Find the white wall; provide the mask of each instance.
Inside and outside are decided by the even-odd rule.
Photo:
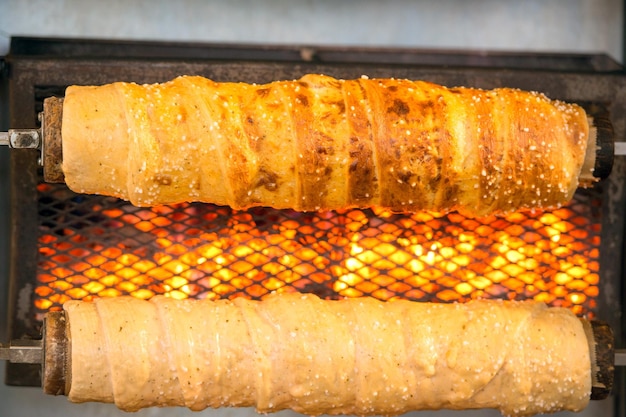
[[[373,0],[315,0],[299,1],[279,0],[247,1],[183,0],[179,1],[163,0],[146,1],[120,0],[97,1],[81,0],[50,1],[40,0],[0,0],[0,55],[6,53],[9,35],[73,36],[84,37],[215,41],[233,42],[366,45],[385,45],[440,48],[501,49],[509,50],[605,52],[620,60],[622,52],[622,2],[618,0],[528,0],[524,1],[498,0],[381,1]]]
[[[101,1],[72,0],[58,1],[32,0],[0,0],[0,55],[7,54],[10,36],[18,35],[216,42],[331,45],[398,46],[405,47],[489,50],[584,52],[604,52],[622,61],[623,2],[616,0],[529,0],[524,1],[478,0],[399,1],[351,0],[290,1],[286,0],[242,1],[187,0],[183,1],[162,0],[146,1],[121,0]],[[39,389],[7,387],[0,382],[0,417],[33,416],[127,416],[112,405],[91,404],[77,405],[69,404],[65,398],[44,396]],[[176,409],[148,409],[131,416],[177,417],[181,416],[244,417],[256,415],[251,409],[227,409],[197,413]],[[414,417],[456,417],[499,416],[497,412],[433,412],[415,413]],[[6,277],[0,276],[0,341],[4,341]],[[580,417],[607,415],[608,403],[593,403]],[[4,363],[0,362],[0,375],[4,375]],[[292,416],[290,412],[282,412],[281,416]],[[574,416],[568,412],[558,416]]]

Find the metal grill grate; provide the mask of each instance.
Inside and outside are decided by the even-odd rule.
[[[178,298],[261,298],[273,291],[313,292],[325,298],[369,296],[385,300],[400,298],[423,301],[451,302],[482,298],[533,299],[571,308],[576,314],[592,316],[598,295],[600,222],[597,197],[579,193],[569,206],[549,212],[537,211],[471,220],[458,214],[421,213],[402,215],[364,210],[318,213],[302,213],[261,208],[238,212],[228,208],[202,204],[188,204],[151,208],[138,208],[114,198],[76,195],[61,185],[40,184],[38,188],[40,219],[38,277],[35,305],[41,317],[48,310],[58,309],[66,300],[129,295],[145,299],[160,294]]]

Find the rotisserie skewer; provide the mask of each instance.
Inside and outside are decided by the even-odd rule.
[[[20,341],[14,342],[9,346],[0,346],[0,359],[6,359],[14,362],[43,363],[43,383],[45,392],[53,394],[68,394],[72,399],[71,387],[74,380],[74,388],[81,383],[76,383],[83,370],[73,366],[72,342],[80,342],[80,337],[73,340],[70,336],[71,319],[66,313],[50,312],[47,317],[43,341]],[[44,111],[41,118],[42,125],[41,129],[12,130],[6,134],[0,134],[0,143],[15,148],[39,149],[41,153],[41,161],[44,167],[44,176],[47,182],[64,182],[66,172],[72,172],[73,163],[63,159],[63,152],[64,146],[69,146],[74,153],[81,150],[81,144],[73,140],[72,144],[64,143],[63,133],[64,129],[63,116],[64,105],[62,99],[48,99],[44,104]],[[607,326],[598,323],[580,320],[585,336],[579,338],[578,347],[584,346],[588,354],[587,366],[592,383],[589,391],[583,394],[583,399],[600,399],[607,396],[611,388],[614,366],[626,364],[625,352],[619,351],[615,354],[611,332]],[[565,175],[580,185],[586,186],[608,175],[614,154],[610,122],[606,118],[582,114],[578,119],[590,121],[588,125],[583,122],[578,126],[586,125],[590,133],[577,133],[581,137],[586,136],[576,145],[582,150],[583,158],[572,165],[577,167]],[[127,409],[134,409],[148,405],[186,405],[195,408],[203,408],[199,405],[207,406],[208,401],[195,403],[184,396],[183,401],[175,400],[169,403],[167,398],[157,398],[151,404],[149,399],[142,403],[145,399],[131,399],[129,403],[112,397],[105,399],[117,402],[120,407]],[[391,205],[391,209],[400,210],[405,208],[411,210],[423,208],[430,209],[463,209],[464,205],[469,214],[484,214],[493,208],[496,212],[510,209],[507,207],[501,207],[496,204],[492,206],[487,206],[486,212],[467,204],[459,206],[454,203],[450,205],[420,207],[409,200],[404,200],[406,207],[395,205],[393,197],[382,204]],[[368,409],[355,407],[353,403],[345,404],[332,404],[319,412],[353,412],[362,414],[373,413],[394,413],[394,411],[403,412],[402,404],[398,405],[399,409],[377,408]],[[260,168],[252,177],[254,181],[246,181],[255,187],[264,189],[263,193],[276,191],[277,179]],[[242,208],[248,205],[260,204],[265,205],[264,200],[257,201],[245,200],[256,191],[245,187],[245,180],[241,186],[244,192],[234,193],[243,199],[226,200],[217,202],[233,203],[235,207]],[[405,116],[415,106],[398,103],[392,99],[387,98],[382,100],[395,103],[396,107],[389,107],[395,121],[405,120],[400,116]],[[506,413],[524,415],[527,411],[516,405],[500,403],[482,403],[475,406],[487,406],[499,408]],[[319,200],[324,204],[314,205],[288,202],[288,207],[305,210],[343,208],[334,206],[326,201]],[[337,82],[324,77],[310,76],[308,78],[301,80],[299,86],[303,88],[316,83],[320,84]],[[516,97],[514,101],[519,101],[532,96],[545,105],[547,99],[542,96],[533,94],[526,96],[524,92],[507,91]],[[157,181],[162,187],[167,188],[179,181],[156,175]],[[318,409],[308,408],[299,404],[291,406],[287,400],[287,408],[292,408],[298,411],[315,414]],[[243,405],[255,405],[265,411],[274,411],[273,404],[266,403],[260,404],[245,400]],[[143,200],[139,198],[134,201],[139,204],[157,204],[175,202],[168,200]],[[461,401],[453,404],[444,399],[444,405],[453,408],[465,407],[468,403]],[[397,91],[398,87],[395,80],[391,82],[387,79],[388,84],[384,88],[392,92]],[[524,127],[515,122],[511,123],[513,130],[517,129],[517,133],[529,133]],[[302,96],[306,99],[300,98],[284,103],[301,104],[309,102],[309,96]],[[79,395],[73,396],[73,400],[80,401],[93,400],[94,398]],[[528,149],[524,148],[518,149],[522,155],[527,151],[531,153],[535,151],[533,144],[529,144]],[[497,93],[479,92],[486,95],[479,97],[494,99],[498,97]],[[557,107],[561,105],[566,106],[568,111],[576,113],[583,110],[576,107],[567,107],[570,105],[558,104]],[[307,169],[310,175],[322,166],[312,165]],[[559,405],[553,405],[539,411],[552,411],[558,409]],[[520,201],[521,207],[528,208],[535,205],[525,201]],[[425,130],[405,130],[409,136],[417,132],[425,133]],[[356,153],[347,153],[352,157],[361,160],[363,155]],[[533,140],[537,140],[541,127],[537,131],[530,132],[533,136]],[[224,405],[241,405],[227,400],[221,399]],[[315,149],[322,149],[321,155],[328,155],[330,147]],[[562,195],[569,195],[572,191],[570,185],[562,185],[569,190]],[[121,192],[116,196],[133,199],[134,198]],[[408,183],[402,177],[398,177],[398,184]],[[424,106],[427,110],[434,111],[435,105]],[[265,175],[261,181],[256,181],[259,173]],[[84,192],[80,185],[74,185],[79,192]],[[560,204],[560,200],[549,201],[549,204]],[[432,159],[426,151],[424,161]],[[615,153],[620,154],[623,148],[618,146]],[[485,159],[490,159],[490,149],[486,149],[487,155]],[[157,167],[156,173],[160,175],[162,167]],[[363,200],[370,197],[364,194],[359,197]],[[254,89],[263,90],[263,86],[254,86]],[[131,86],[131,90],[136,88],[140,90],[142,86]],[[75,178],[81,176],[75,172],[71,175]],[[558,356],[553,356],[549,353],[550,358],[558,360]],[[576,405],[568,404],[575,409],[581,408]],[[257,389],[268,389],[261,384]],[[399,149],[398,158],[403,157],[402,153]],[[464,339],[453,336],[457,340],[463,342]],[[353,182],[358,183],[360,178],[356,177]],[[344,100],[343,105],[345,111],[347,101]],[[151,124],[152,128],[158,128],[158,125]],[[526,185],[525,181],[521,181],[519,185]],[[355,204],[351,199],[347,204]],[[268,205],[276,205],[271,200]],[[97,107],[93,107],[89,110],[97,110]],[[86,192],[95,192],[92,188]],[[532,384],[536,380],[531,380],[528,384]],[[96,396],[95,400],[104,400]],[[510,116],[515,118],[515,111]],[[477,176],[476,183],[481,183]],[[391,180],[396,177],[388,175]],[[245,120],[256,120],[250,117]],[[335,106],[343,107],[335,102]],[[108,159],[116,156],[108,155]],[[539,412],[531,408],[531,412]],[[188,80],[181,82],[189,84]],[[228,175],[221,180],[227,180]],[[229,393],[223,394],[228,398]],[[320,122],[313,119],[313,123]],[[366,200],[363,204],[370,204]],[[292,397],[298,395],[290,393]],[[439,405],[432,405],[434,409]],[[389,85],[395,89],[389,89]],[[309,142],[315,142],[309,138]],[[429,121],[435,120],[430,117]],[[446,173],[441,171],[442,176]],[[327,349],[333,350],[332,346]],[[556,403],[561,400],[555,399]],[[563,385],[559,388],[565,389]],[[166,111],[159,114],[166,114]],[[571,378],[571,375],[564,378]],[[238,137],[237,133],[233,137]],[[300,180],[301,182],[309,180]],[[157,383],[163,384],[163,381]],[[303,120],[307,119],[306,115]],[[513,209],[517,207],[509,207]]]
[[[175,300],[159,296],[151,302],[130,298],[104,299],[94,302],[70,302],[63,312],[48,312],[42,341],[14,342],[11,347],[0,347],[0,359],[43,363],[43,385],[45,393],[68,395],[72,401],[114,401],[120,408],[133,409],[154,405],[180,405],[199,410],[206,407],[253,405],[266,412],[286,408],[310,414],[328,413],[387,414],[415,409],[496,407],[507,414],[520,415],[584,407],[589,399],[605,399],[611,391],[615,365],[624,364],[625,352],[614,350],[612,330],[601,322],[578,319],[566,308],[547,308],[541,303],[488,300],[462,304],[434,304],[403,301],[381,302],[373,299],[326,301],[311,295],[283,294],[258,302],[241,299],[235,301]],[[172,390],[161,396],[143,397],[149,390]],[[121,388],[114,385],[132,378],[138,386]],[[266,366],[271,375],[258,375]],[[369,395],[367,402],[358,395]],[[383,392],[387,384],[392,392]],[[349,378],[340,383],[336,378]]]
[[[32,130],[14,131],[3,141],[14,147],[40,147],[46,182],[66,182],[74,191],[114,195],[140,205],[168,204],[183,201],[201,201],[243,208],[259,205],[300,210],[317,210],[375,206],[397,211],[434,210],[439,211],[458,210],[472,216],[530,208],[553,207],[568,201],[576,186],[588,186],[609,174],[614,154],[612,128],[608,118],[577,106],[549,100],[540,94],[508,89],[486,91],[461,88],[450,89],[428,83],[399,80],[336,80],[329,77],[309,75],[297,81],[277,82],[259,86],[239,83],[215,83],[199,77],[181,77],[169,83],[144,86],[120,83],[99,87],[70,87],[66,99],[48,99],[44,104],[41,138],[32,138]],[[213,106],[214,97],[219,97],[219,106]]]

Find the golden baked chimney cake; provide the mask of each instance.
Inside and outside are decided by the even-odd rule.
[[[370,79],[340,80],[321,75],[307,75],[298,80],[256,85],[241,83],[219,83],[197,76],[180,77],[164,84],[142,85],[121,82],[98,87],[68,87],[63,107],[63,169],[67,185],[75,192],[105,194],[129,200],[138,207],[197,200],[240,209],[259,206],[306,211],[380,207],[399,212],[425,210],[447,211],[456,210],[472,217],[521,209],[558,206],[569,201],[577,187],[590,133],[586,112],[576,105],[553,101],[540,94],[510,89],[483,90],[464,88],[448,88],[426,82],[395,79]]]

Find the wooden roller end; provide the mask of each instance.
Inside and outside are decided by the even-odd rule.
[[[607,178],[612,170],[614,155],[614,133],[608,110],[604,106],[597,104],[589,104],[584,106],[588,115],[589,127],[589,131],[586,156],[581,171],[579,178],[579,185],[583,187],[589,187],[598,181]]]
[[[51,183],[64,183],[64,174],[62,168],[63,157],[62,150],[62,138],[61,134],[63,107],[63,98],[50,97],[44,100],[44,109],[42,123],[43,140],[42,151],[43,172],[45,181]]]
[[[614,357],[615,353],[614,348],[614,336],[611,327],[605,322],[596,320],[592,321],[582,320],[586,332],[589,345],[591,367],[592,381],[591,400],[602,400],[606,398],[610,395],[613,386],[614,376]]]
[[[44,330],[43,334],[44,342],[44,354],[42,378],[42,383],[43,389],[46,394],[57,395],[62,395],[66,394],[66,385],[67,365],[69,358],[68,353],[67,328],[67,320],[64,312],[60,311],[58,312],[48,312],[44,321]]]

